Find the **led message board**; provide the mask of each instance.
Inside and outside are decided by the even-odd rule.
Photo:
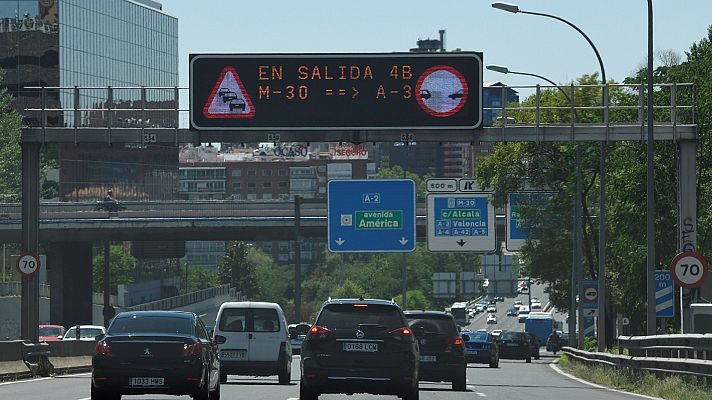
[[[471,129],[480,127],[482,119],[482,53],[459,52],[455,53],[323,54],[199,54],[190,56],[190,119],[192,129],[203,130],[328,130],[333,129],[362,130]]]

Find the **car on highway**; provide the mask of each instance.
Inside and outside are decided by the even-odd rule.
[[[495,314],[491,313],[489,314],[488,315],[486,321],[487,324],[497,324],[497,317]]]
[[[328,299],[322,306],[302,345],[300,366],[301,372],[299,400],[317,400],[319,395],[329,393],[349,394],[360,393],[398,395],[404,400],[419,400],[419,352],[415,337],[400,307],[394,301],[371,299]]]
[[[63,340],[66,341],[76,340],[85,341],[95,341],[96,336],[102,335],[106,333],[106,329],[102,326],[98,325],[76,325],[71,327],[65,334]]]
[[[181,311],[133,311],[120,313],[113,318],[105,335],[99,335],[92,361],[91,400],[120,399],[122,395],[155,394],[190,395],[196,400],[220,400],[219,364],[216,344],[220,344],[220,339],[211,342],[203,323],[195,313]]]
[[[499,337],[504,330],[500,329],[495,329],[490,332],[493,337],[495,338]]]
[[[537,298],[532,298],[531,301],[531,309],[541,309],[542,307],[541,301]]]
[[[513,304],[513,308],[516,308],[518,310],[522,305],[522,301],[520,300],[515,300]]]
[[[419,381],[451,382],[453,391],[466,391],[466,374],[467,362],[464,350],[464,341],[451,315],[438,311],[406,311],[405,316],[419,346],[420,353],[419,358]]]
[[[465,353],[468,362],[489,364],[490,368],[497,368],[499,365],[499,348],[495,341],[495,336],[488,332],[476,331],[463,331],[462,335],[468,339],[465,342]]]
[[[532,356],[537,360],[541,359],[540,358],[540,349],[541,345],[539,340],[537,339],[535,334],[531,332],[525,332],[530,343],[530,347],[532,351]]]
[[[527,318],[530,312],[529,306],[521,305],[518,311],[518,322],[523,323]]]
[[[288,329],[290,338],[290,342],[292,350],[292,354],[300,354],[302,344],[310,328],[310,324],[304,322],[297,324],[292,324],[288,325]]]
[[[497,302],[502,302],[504,301],[504,297],[500,296],[497,296],[493,299]]]
[[[226,383],[229,375],[271,376],[277,375],[279,384],[288,385],[291,380],[291,371],[292,353],[288,327],[284,313],[280,305],[272,302],[226,302],[221,305],[217,315],[214,336],[225,338],[220,346],[220,377],[221,383]]]
[[[496,313],[497,311],[497,307],[493,305],[491,305],[487,307],[487,312],[490,313]]]
[[[57,341],[62,340],[66,332],[66,328],[64,326],[58,325],[42,324],[44,325],[39,325],[38,331],[39,335],[39,342]]]
[[[509,316],[518,316],[518,309],[513,307],[509,309],[508,308],[506,315]]]
[[[530,341],[527,335],[523,332],[509,331],[504,331],[497,339],[497,343],[499,346],[499,355],[501,359],[522,359],[531,364],[532,352]]]
[[[485,302],[481,302],[476,305],[476,310],[477,308],[478,312],[485,312],[488,304]]]

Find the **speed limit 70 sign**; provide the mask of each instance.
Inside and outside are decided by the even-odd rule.
[[[23,276],[28,277],[32,276],[37,273],[40,267],[40,260],[36,253],[24,253],[19,255],[16,262],[16,268]]]
[[[679,286],[686,288],[692,288],[701,286],[706,280],[708,273],[708,266],[706,260],[699,253],[693,252],[682,252],[675,256],[671,263],[670,268],[673,278]]]

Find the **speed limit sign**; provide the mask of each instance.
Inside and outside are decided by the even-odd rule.
[[[16,262],[16,268],[24,277],[28,277],[32,276],[37,273],[40,267],[40,261],[38,256],[34,253],[24,253],[19,255]]]
[[[684,288],[692,288],[701,286],[706,280],[708,273],[708,266],[706,260],[699,253],[693,252],[683,252],[676,255],[672,261],[670,267],[673,279],[675,280],[678,285]]]

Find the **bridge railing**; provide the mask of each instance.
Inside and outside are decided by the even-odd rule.
[[[647,371],[659,374],[682,375],[689,375],[712,378],[712,334],[679,334],[675,335],[666,335],[618,337],[619,349],[619,354],[595,352],[589,352],[565,346],[561,351],[575,360],[589,364],[607,365],[617,367],[623,367]]]
[[[220,296],[227,296],[237,301],[246,299],[242,294],[228,284],[225,284],[220,286],[201,290],[196,292],[189,293],[137,305],[126,308],[126,311],[166,310],[174,309]]]

